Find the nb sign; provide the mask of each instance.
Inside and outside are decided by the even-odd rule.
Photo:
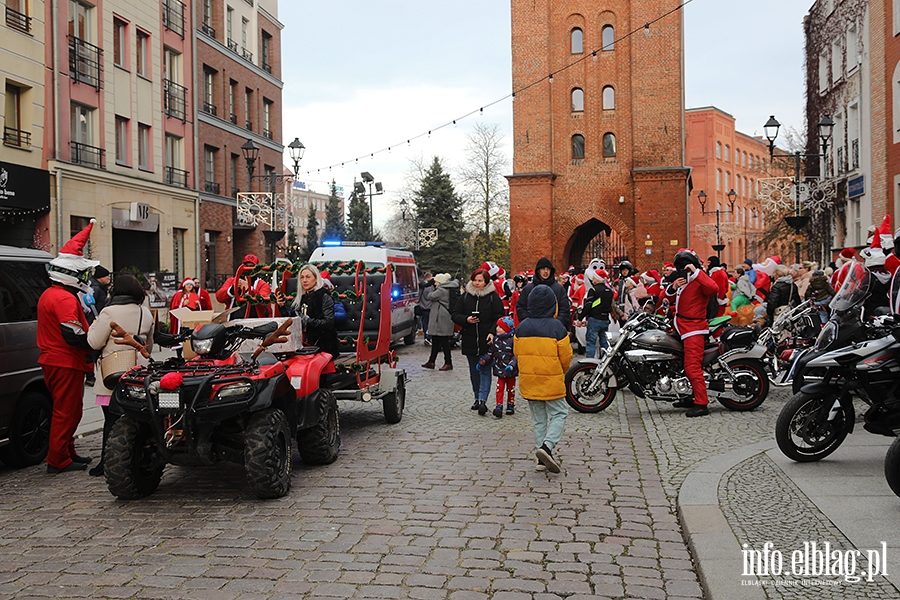
[[[150,206],[147,204],[135,202],[130,202],[130,212],[129,217],[130,221],[144,221],[148,219],[150,215]]]

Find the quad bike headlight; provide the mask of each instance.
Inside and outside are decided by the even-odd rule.
[[[129,385],[125,385],[124,388],[125,394],[130,398],[138,400],[146,400],[146,392],[145,388],[141,386]]]
[[[245,395],[248,394],[252,391],[252,384],[249,382],[241,382],[224,386],[218,390],[218,396],[221,398],[227,398]]]
[[[191,339],[191,347],[197,355],[206,355],[211,351],[213,344],[215,340],[212,338],[205,339]]]

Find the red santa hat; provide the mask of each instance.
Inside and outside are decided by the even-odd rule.
[[[179,289],[183,290],[185,286],[189,283],[196,289],[196,285],[193,279],[194,278],[187,277],[181,282],[180,287]]]
[[[513,319],[508,316],[499,318],[496,323],[496,327],[500,329],[505,333],[509,333],[514,327]]]
[[[488,272],[488,273],[492,279],[496,278],[499,272],[500,268],[497,264],[491,261],[486,261],[480,265],[480,268]]]
[[[593,274],[594,278],[600,279],[602,281],[607,281],[609,278],[608,272],[604,269],[596,269]]]
[[[60,250],[58,256],[49,262],[48,275],[50,279],[58,283],[78,288],[85,292],[89,291],[88,281],[91,269],[99,265],[99,261],[90,260],[84,257],[83,250],[89,238],[95,219],[91,219],[88,225],[82,230],[71,238]]]
[[[663,268],[664,270],[668,269],[675,270],[676,268],[673,262],[669,261],[665,261]]]
[[[778,265],[782,264],[782,261],[779,255],[773,255],[771,258],[774,263]]]
[[[846,248],[841,251],[839,256],[844,259],[849,260],[854,258],[856,254],[855,250],[852,248]]]
[[[886,251],[891,250],[894,246],[894,238],[891,233],[891,227],[890,216],[889,214],[884,217],[881,225],[877,231],[878,235],[876,237],[880,239],[880,246]]]
[[[643,273],[641,277],[645,284],[660,283],[660,277],[658,271],[654,269],[652,269]]]
[[[59,256],[76,257],[83,257],[83,251],[84,247],[88,241],[92,230],[93,225],[97,219],[91,219],[88,225],[82,230],[71,238],[59,251]]]

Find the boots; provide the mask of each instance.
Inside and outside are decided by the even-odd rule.
[[[502,418],[503,414],[503,405],[501,404],[497,404],[493,410],[492,413],[496,418]]]
[[[478,408],[477,408],[479,416],[484,416],[488,411],[487,407],[486,406],[486,401],[482,400],[481,400],[479,401],[478,402]]]
[[[509,415],[513,415],[515,412],[515,403],[513,402],[508,401],[506,405],[506,414]]]

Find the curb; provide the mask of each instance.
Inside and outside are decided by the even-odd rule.
[[[742,577],[742,549],[721,509],[718,497],[719,482],[727,471],[744,461],[777,447],[774,440],[766,440],[705,460],[689,473],[680,487],[677,499],[677,511],[688,544],[695,559],[695,566],[707,600],[765,600],[766,596],[761,585],[742,585],[742,581],[749,581],[751,577]]]

